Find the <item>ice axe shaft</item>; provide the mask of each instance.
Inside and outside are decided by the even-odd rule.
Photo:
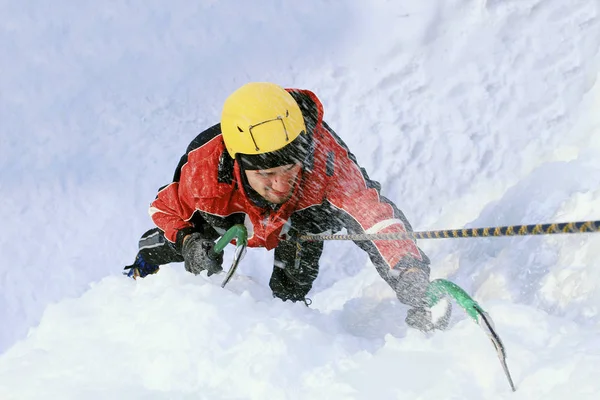
[[[474,306],[476,310],[479,315],[479,323],[482,328],[487,333],[495,348],[499,359],[503,368],[505,374],[513,392],[516,391],[511,375],[506,362],[506,351],[504,346],[502,342],[495,329],[493,322],[488,314],[478,306]]]
[[[232,264],[225,277],[221,285],[222,289],[229,282],[235,273],[239,264],[245,253],[247,245],[247,230],[245,226],[240,224],[236,224],[228,230],[226,232],[216,243],[214,247],[215,254],[216,253],[222,252],[227,245],[233,240],[235,239],[236,243],[236,250]]]

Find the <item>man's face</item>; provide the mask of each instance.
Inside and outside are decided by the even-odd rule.
[[[245,172],[250,186],[261,196],[269,202],[276,204],[281,204],[288,200],[292,195],[301,167],[299,163],[295,164],[290,164],[262,170],[246,170]]]

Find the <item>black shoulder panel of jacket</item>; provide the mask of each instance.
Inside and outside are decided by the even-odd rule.
[[[225,183],[230,184],[233,182],[234,174],[234,159],[230,157],[229,153],[225,150],[221,155],[219,160],[218,169],[218,183]]]
[[[217,136],[221,134],[220,122],[218,123],[200,133],[200,134],[196,136],[188,146],[185,154],[181,158],[178,164],[173,178],[173,182],[179,182],[180,179],[181,169],[188,161],[188,154],[192,151],[204,145]]]
[[[304,119],[305,125],[309,134],[312,135],[316,126],[318,118],[318,112],[317,107],[313,100],[307,95],[301,92],[297,91],[289,91],[291,95],[298,104],[301,111]]]
[[[187,151],[186,149],[186,154],[204,145],[217,136],[221,134],[221,130],[220,123],[218,123],[208,128],[196,136],[188,146]]]

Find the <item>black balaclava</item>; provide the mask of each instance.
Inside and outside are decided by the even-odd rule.
[[[263,170],[278,167],[284,165],[300,163],[304,169],[306,165],[307,159],[312,151],[312,141],[310,136],[303,131],[298,137],[289,144],[278,150],[267,153],[252,155],[239,153],[239,159],[240,165],[243,170]]]
[[[273,209],[278,209],[281,205],[268,202],[249,185],[245,172],[247,170],[261,170],[273,168],[284,165],[300,163],[303,170],[308,167],[308,163],[312,161],[313,149],[312,135],[302,132],[295,140],[283,148],[269,153],[251,155],[238,153],[236,157],[240,166],[242,183],[244,190],[252,202],[260,207],[269,207]]]

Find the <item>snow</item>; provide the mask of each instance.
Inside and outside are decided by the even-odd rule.
[[[219,287],[220,277],[192,276],[174,268],[166,268],[159,274],[137,283],[117,277],[107,277],[79,298],[66,300],[48,307],[40,324],[25,341],[15,344],[0,361],[0,397],[6,398],[86,398],[255,398],[447,398],[448,393],[458,398],[540,398],[547,395],[562,398],[576,387],[581,395],[598,389],[593,378],[597,373],[600,354],[588,351],[597,348],[600,340],[594,331],[527,306],[504,302],[490,302],[489,308],[501,330],[519,388],[517,395],[512,395],[490,343],[478,327],[464,318],[449,331],[427,337],[401,327],[402,307],[389,299],[365,305],[369,297],[354,298],[341,311],[326,313],[297,304],[285,303],[272,299],[268,289],[248,278],[238,277],[224,291]]]
[[[247,81],[266,81],[313,90],[325,104],[325,117],[373,178],[383,184],[383,194],[396,202],[417,230],[600,219],[596,205],[600,200],[600,4],[597,0],[391,1],[306,3],[269,0],[257,4],[240,2],[130,1],[98,5],[85,2],[0,2],[0,190],[2,194],[0,242],[0,399],[65,398],[220,398],[279,399],[454,398],[593,399],[599,391],[600,355],[600,236],[595,234],[419,241],[432,261],[432,276],[451,279],[472,294],[491,315],[507,349],[509,366],[518,389],[512,394],[489,339],[456,306],[450,330],[427,335],[405,328],[405,311],[364,255],[351,243],[327,243],[310,308],[273,299],[267,285],[273,254],[256,248],[248,251],[235,278],[221,290],[221,276],[190,276],[179,263],[163,267],[159,274],[135,282],[120,276],[122,266],[133,262],[139,236],[152,225],[146,211],[158,188],[170,181],[176,163],[192,137],[218,120],[222,102],[231,91]],[[225,263],[231,262],[233,249],[227,249]]]

